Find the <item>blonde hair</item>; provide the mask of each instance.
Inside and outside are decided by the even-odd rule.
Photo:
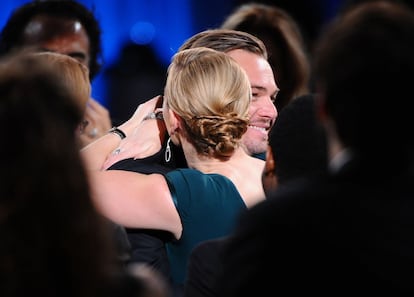
[[[232,58],[225,54],[208,48],[201,47],[179,51],[174,57],[168,69],[168,74],[164,94],[167,105],[182,118],[184,128],[188,141],[192,143],[198,153],[219,158],[226,158],[232,155],[235,149],[239,144],[241,138],[247,129],[248,121],[248,113],[251,97],[250,83],[245,72]]]
[[[49,65],[55,73],[57,77],[68,89],[72,90],[77,102],[84,113],[86,106],[91,94],[91,86],[89,78],[89,72],[88,68],[77,60],[69,56],[53,52],[31,52],[26,54],[28,58],[32,57],[39,60],[40,62],[44,61],[45,64]]]

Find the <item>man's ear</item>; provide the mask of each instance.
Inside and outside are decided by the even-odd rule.
[[[262,180],[263,188],[265,192],[266,195],[268,195],[276,189],[278,182],[277,177],[275,173],[275,161],[273,157],[272,149],[271,148],[269,144],[266,153],[266,159],[265,164],[262,175]]]

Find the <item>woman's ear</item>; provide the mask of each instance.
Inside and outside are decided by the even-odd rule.
[[[172,110],[168,108],[163,112],[167,112],[167,118],[164,114],[164,119],[166,124],[169,136],[174,144],[177,146],[181,146],[181,136],[179,132],[182,126],[182,119],[177,113]]]
[[[169,125],[169,127],[170,135],[174,134],[178,131],[177,130],[181,129],[182,125],[182,119],[177,113],[170,109],[168,109]]]

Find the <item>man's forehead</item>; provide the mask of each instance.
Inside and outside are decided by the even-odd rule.
[[[252,90],[257,89],[254,91],[262,91],[268,93],[275,94],[279,90],[276,85],[274,77],[273,72],[269,63],[265,58],[257,54],[244,50],[236,50],[230,51],[226,53],[231,56],[246,72],[249,78],[251,84]]]
[[[47,40],[59,35],[60,36],[63,34],[81,34],[85,32],[82,25],[79,21],[67,18],[62,18],[44,15],[40,15],[34,17],[27,25],[24,30],[23,35],[25,40],[30,41]]]

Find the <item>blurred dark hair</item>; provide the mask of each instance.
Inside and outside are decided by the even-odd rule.
[[[237,7],[224,21],[221,28],[237,30],[247,32],[259,38],[265,45],[269,56],[268,60],[272,68],[276,82],[280,89],[275,104],[278,110],[280,110],[296,97],[310,93],[310,63],[308,59],[308,53],[304,38],[297,22],[289,13],[277,6],[257,3],[248,3]]]
[[[276,121],[270,133],[269,142],[275,163],[275,173],[280,184],[295,178],[310,177],[326,173],[328,162],[327,141],[324,129],[317,116],[317,107],[314,95],[305,95],[297,98],[291,102],[280,112]]]
[[[102,284],[110,282],[118,262],[109,227],[106,220],[97,213],[90,196],[86,173],[79,152],[79,146],[75,131],[82,117],[82,112],[76,103],[72,93],[54,73],[50,65],[36,59],[26,59],[20,56],[10,56],[0,62],[0,125],[5,128],[2,134],[4,142],[0,147],[0,161],[2,165],[0,172],[0,235],[2,242],[0,246],[0,276],[2,280],[2,296],[25,296],[39,294],[43,296],[101,296]]]
[[[399,152],[388,162],[394,162],[396,157],[401,157],[411,153],[414,145],[411,101],[412,93],[412,75],[414,71],[414,12],[407,7],[387,1],[372,1],[351,7],[342,17],[335,19],[333,25],[328,27],[316,46],[315,64],[317,83],[325,102],[326,111],[334,120],[336,132],[344,145],[367,157],[384,159],[384,154],[390,155],[391,152]]]

